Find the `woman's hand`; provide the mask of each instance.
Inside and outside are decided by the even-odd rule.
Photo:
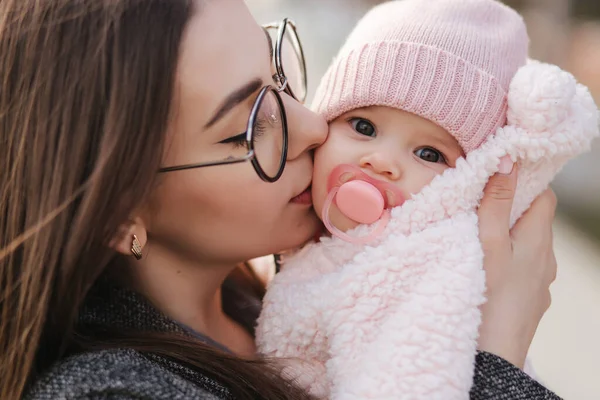
[[[499,173],[492,177],[486,187],[484,197],[479,210],[480,226],[480,237],[484,252],[484,267],[486,272],[487,302],[481,307],[482,315],[482,324],[480,328],[479,350],[495,354],[522,368],[529,348],[540,320],[550,305],[551,300],[549,288],[556,276],[557,265],[553,250],[552,224],[556,206],[556,198],[550,188],[540,195],[513,228],[509,232],[509,220],[517,179],[517,168],[510,169],[513,164],[504,160],[504,174]]]

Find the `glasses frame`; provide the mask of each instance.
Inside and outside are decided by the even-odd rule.
[[[277,28],[278,30],[274,53],[274,60],[276,73],[273,77],[279,86],[265,85],[260,91],[253,105],[250,113],[246,130],[246,144],[249,152],[243,157],[199,163],[194,163],[160,168],[157,172],[162,173],[207,167],[242,163],[250,161],[258,176],[264,181],[273,183],[277,181],[282,175],[286,165],[289,139],[288,138],[288,131],[286,111],[280,94],[282,91],[291,96],[298,101],[302,103],[304,99],[298,99],[289,86],[282,64],[281,55],[282,42],[286,31],[289,25],[298,47],[303,75],[304,92],[306,93],[307,86],[306,68],[302,46],[296,31],[294,22],[286,18],[282,22],[269,24],[262,26],[266,29],[270,29]],[[256,120],[258,112],[266,95],[271,92],[274,94],[280,108],[283,134],[282,151],[278,172],[272,177],[267,174],[260,165],[254,149],[254,124]]]
[[[278,88],[268,85],[262,88],[256,100],[253,105],[248,122],[246,132],[246,144],[248,148],[248,153],[243,157],[199,163],[187,164],[177,166],[167,167],[159,169],[160,173],[221,165],[236,164],[250,161],[259,177],[266,182],[275,182],[281,177],[287,161],[288,139],[287,117],[282,99],[279,92],[284,91],[288,81],[284,81],[284,85]],[[271,177],[262,168],[256,156],[253,139],[254,135],[254,124],[256,120],[258,112],[264,99],[269,92],[274,94],[280,108],[283,135],[282,150],[279,169],[275,176]]]
[[[307,82],[306,63],[303,48],[297,32],[295,22],[287,18],[284,18],[281,22],[277,22],[263,25],[263,28],[268,29],[278,29],[277,38],[274,51],[274,62],[277,73],[277,77],[281,78],[286,76],[282,60],[282,47],[285,34],[289,26],[291,30],[291,35],[294,42],[297,46],[298,55],[301,61],[302,83],[304,94],[301,99],[296,93],[295,94],[288,83],[286,93],[294,98],[301,103],[304,103],[306,99],[307,89]]]

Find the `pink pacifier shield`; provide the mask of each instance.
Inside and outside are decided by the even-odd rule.
[[[353,220],[362,224],[370,224],[375,222],[381,218],[385,207],[385,201],[379,190],[370,183],[360,180],[353,180],[340,186],[335,200],[338,208],[345,216]]]
[[[346,164],[340,164],[331,171],[327,184],[327,193],[322,209],[322,219],[325,226],[330,233],[350,243],[361,244],[369,243],[382,234],[391,218],[391,208],[401,205],[404,201],[401,190],[392,183],[374,179],[364,172],[357,166]],[[366,236],[352,236],[334,226],[329,216],[330,209],[334,203],[337,207],[338,211],[350,219],[360,224],[370,225],[376,222],[376,224]]]

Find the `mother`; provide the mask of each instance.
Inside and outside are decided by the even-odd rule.
[[[245,260],[299,246],[314,235],[319,223],[306,199],[312,172],[311,149],[325,141],[327,124],[291,96],[300,92],[272,63],[270,37],[257,25],[241,0],[8,0],[0,4],[0,399],[46,399],[225,399],[296,399],[309,398],[280,376],[275,362],[255,358],[252,331],[262,287]],[[551,246],[551,223],[556,202],[550,192],[542,196],[509,236],[508,217],[516,176],[508,171],[491,182],[481,209],[481,234],[485,249],[489,301],[485,307],[472,399],[549,398],[553,395],[519,370],[536,328],[549,303],[548,288],[556,268]]]

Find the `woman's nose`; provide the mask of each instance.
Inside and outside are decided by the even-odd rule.
[[[363,156],[360,161],[360,167],[385,178],[392,181],[400,179],[402,171],[398,158],[390,154],[382,152],[371,152]]]
[[[319,146],[326,140],[328,132],[328,125],[323,117],[313,112],[297,101],[286,95],[282,96],[286,112],[289,138],[288,149],[288,160],[293,160],[300,156],[306,152]]]

